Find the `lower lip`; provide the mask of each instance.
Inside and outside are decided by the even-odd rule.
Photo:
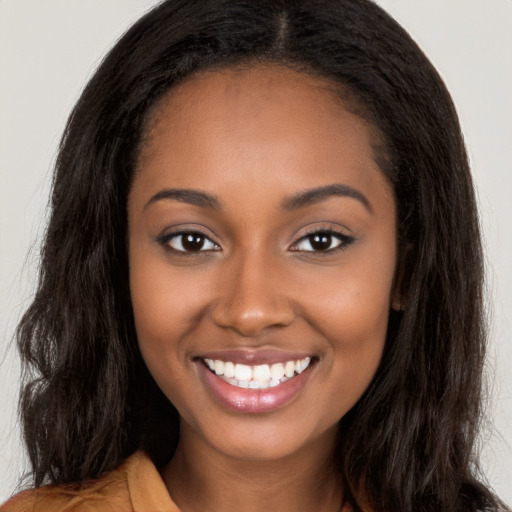
[[[241,388],[229,384],[209,370],[202,361],[198,361],[199,372],[202,379],[208,389],[221,404],[232,410],[248,413],[259,413],[270,412],[283,406],[293,399],[303,388],[309,377],[311,368],[311,363],[306,370],[285,382],[273,387],[265,389],[253,389]]]

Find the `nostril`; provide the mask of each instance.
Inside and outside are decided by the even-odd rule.
[[[269,327],[286,326],[293,322],[295,315],[287,289],[282,280],[282,269],[273,262],[272,257],[267,251],[255,250],[253,246],[250,250],[241,249],[235,252],[223,268],[223,272],[218,275],[219,279],[216,290],[217,297],[215,302],[211,304],[214,323],[222,327],[233,329],[244,337],[252,337]]]
[[[283,297],[255,295],[248,295],[230,297],[220,300],[213,306],[212,317],[212,321],[220,327],[234,330],[240,335],[244,337],[252,337],[257,335],[268,328],[283,327],[290,325],[295,318],[295,312],[288,300]]]

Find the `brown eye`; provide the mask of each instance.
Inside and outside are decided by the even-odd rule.
[[[336,232],[324,231],[318,231],[305,236],[298,241],[291,249],[292,251],[303,252],[326,252],[335,251],[336,249],[340,249],[350,244],[353,240],[353,238]]]
[[[204,245],[205,241],[205,237],[201,235],[195,234],[187,234],[182,236],[182,245],[184,250],[189,251],[197,251],[201,250]]]
[[[316,251],[323,251],[327,250],[331,248],[333,236],[327,233],[319,233],[313,234],[308,236],[308,240],[312,248]]]
[[[179,252],[187,252],[191,253],[196,252],[219,250],[219,247],[206,236],[197,232],[190,232],[186,233],[180,233],[169,236],[165,242],[172,249]]]

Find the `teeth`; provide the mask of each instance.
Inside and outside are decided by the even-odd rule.
[[[276,363],[270,366],[266,364],[254,366],[250,366],[238,363],[238,364],[228,361],[206,359],[204,360],[210,370],[227,382],[232,385],[243,388],[258,389],[265,389],[276,386],[303,372],[309,365],[311,361],[310,356],[303,359],[295,361],[288,361],[284,363]]]
[[[231,362],[225,362],[224,365],[224,376],[228,378],[232,378],[235,377],[235,365]]]
[[[269,381],[265,380],[253,380],[249,381],[249,388],[254,389],[265,389],[269,387]]]
[[[235,367],[235,373],[234,377],[238,380],[242,380],[249,381],[252,379],[253,375],[252,367],[246,365],[240,364],[236,364]]]
[[[224,362],[219,360],[215,360],[214,363],[214,368],[216,375],[220,376],[224,374]]]
[[[272,379],[277,380],[279,380],[283,378],[285,374],[285,369],[282,363],[276,363],[271,366],[270,371]]]
[[[301,373],[309,366],[311,359],[308,357],[303,360],[297,361],[296,365],[296,369],[297,373]]]
[[[253,372],[253,378],[257,380],[267,381],[269,380],[271,375],[271,371],[269,367],[270,366],[266,364],[264,365],[255,366]]]
[[[285,373],[286,377],[290,378],[294,376],[295,370],[295,363],[292,361],[288,361],[285,366]]]

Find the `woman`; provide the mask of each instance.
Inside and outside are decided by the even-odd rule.
[[[59,485],[16,497],[5,509],[101,510],[105,507],[180,510],[279,508],[283,510],[498,510],[499,502],[476,478],[473,447],[479,419],[484,340],[481,304],[482,264],[475,204],[464,147],[453,105],[436,72],[403,30],[374,4],[354,0],[330,2],[166,2],[144,17],[119,41],[91,81],[70,118],[58,160],[38,294],[18,328],[21,354],[42,376],[25,387],[23,402],[25,432],[36,486],[49,482]],[[138,498],[141,478],[153,492]]]

